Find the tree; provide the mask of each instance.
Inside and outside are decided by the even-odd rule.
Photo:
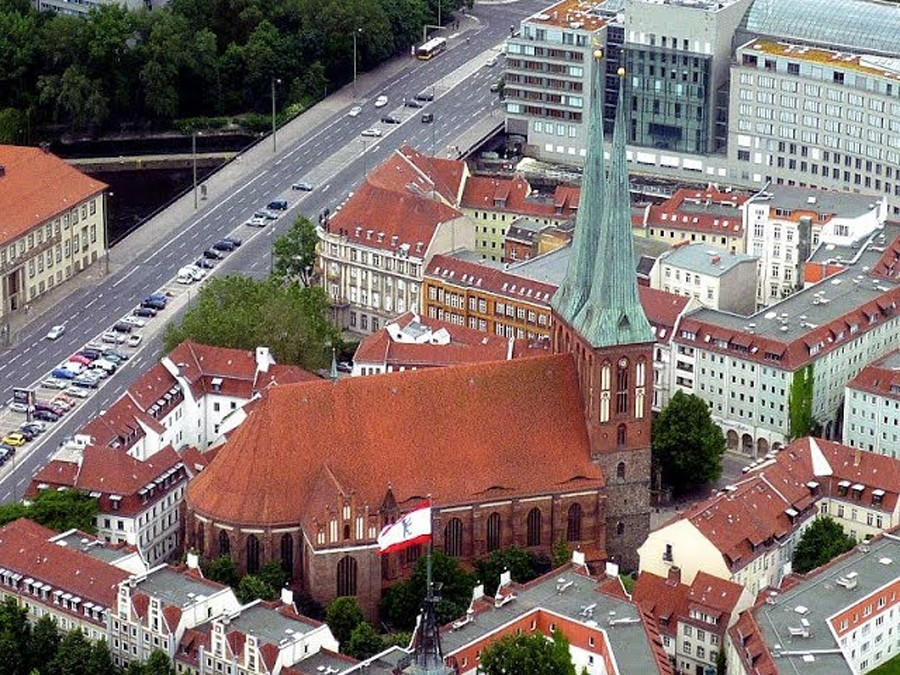
[[[727,675],[727,667],[725,654],[725,650],[720,650],[717,655],[716,662],[716,675]]]
[[[236,590],[237,597],[242,604],[246,604],[254,600],[259,599],[269,601],[278,598],[278,591],[264,581],[259,576],[253,575],[245,575],[240,581]]]
[[[0,672],[4,675],[24,675],[30,671],[29,665],[31,629],[27,619],[27,610],[23,607],[19,607],[14,597],[7,597],[0,605]]]
[[[81,631],[77,629],[68,632],[60,643],[57,653],[46,667],[48,673],[66,673],[66,675],[99,675],[89,670],[88,665],[91,660],[92,652],[92,646]]]
[[[316,255],[316,245],[318,240],[314,224],[306,216],[300,215],[285,234],[277,238],[272,245],[273,264],[272,275],[283,283],[289,283],[296,280],[303,286],[309,286],[313,277]]]
[[[170,658],[167,653],[159,649],[155,649],[148,658],[143,667],[143,675],[174,675],[175,671]]]
[[[568,641],[559,631],[553,633],[553,640],[549,641],[541,634],[508,635],[492,643],[482,654],[479,671],[485,675],[508,675],[512,673],[519,675],[575,675],[575,668],[570,657]]]
[[[501,573],[508,570],[513,580],[522,583],[532,580],[544,572],[549,571],[549,563],[546,559],[542,562],[535,553],[513,546],[503,550],[495,551],[487,559],[479,559],[474,562],[475,572],[485,586],[485,592],[489,595],[493,595],[497,590]]]
[[[26,515],[37,523],[54,530],[61,531],[76,529],[92,534],[96,532],[96,518],[98,511],[98,500],[76,490],[41,490],[28,509]]]
[[[364,621],[356,626],[351,632],[349,640],[342,650],[346,654],[358,660],[364,660],[384,650],[386,645],[382,638],[368,622]]]
[[[273,589],[278,594],[283,587],[289,582],[288,574],[280,561],[274,560],[266,563],[258,573],[257,577]]]
[[[203,287],[195,304],[187,311],[179,324],[167,324],[164,340],[165,349],[169,351],[186,339],[215,346],[252,350],[261,345],[268,346],[279,363],[300,365],[310,369],[323,368],[330,360],[330,353],[326,354],[325,344],[340,345],[340,334],[330,321],[330,305],[323,289],[319,287],[302,288],[296,283],[284,285],[272,279],[260,281],[241,276],[228,276],[212,279]]]
[[[554,570],[570,563],[572,558],[572,553],[568,543],[563,539],[561,538],[552,545],[551,560],[551,565]]]
[[[464,615],[471,601],[473,589],[475,585],[475,577],[461,568],[457,560],[439,551],[434,551],[432,555],[433,579],[437,583],[441,583],[441,599],[435,607],[439,624],[445,624]],[[427,560],[423,555],[417,562],[412,576],[406,581],[398,583],[388,589],[383,595],[380,609],[381,619],[397,629],[412,630],[426,594]]]
[[[344,650],[345,649],[355,628],[365,621],[363,614],[358,605],[355,596],[338,597],[329,605],[326,611],[325,622],[330,628],[332,633]]]
[[[118,670],[113,663],[112,658],[105,640],[101,640],[92,644],[86,668],[87,675],[118,675]]]
[[[30,647],[31,658],[29,663],[36,668],[41,668],[55,657],[61,640],[61,636],[56,622],[49,615],[44,614],[34,625],[31,632]]]
[[[793,571],[801,573],[806,573],[821,566],[855,546],[855,539],[844,532],[840,525],[829,516],[819,516],[807,528],[801,536],[794,550],[793,559]]]
[[[713,422],[706,403],[698,397],[677,391],[652,424],[652,447],[653,461],[661,470],[664,483],[672,487],[674,492],[678,494],[717,479],[722,473],[722,460],[726,447],[725,438],[718,426]]]
[[[218,583],[232,587],[236,587],[240,580],[235,564],[230,556],[221,556],[202,565],[202,570],[204,577]]]

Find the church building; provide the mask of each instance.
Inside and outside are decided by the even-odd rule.
[[[434,504],[434,548],[467,562],[513,544],[546,556],[558,540],[584,552],[588,564],[614,561],[626,569],[637,569],[637,549],[649,531],[650,446],[653,336],[637,295],[633,265],[629,195],[625,156],[626,110],[618,111],[608,180],[602,149],[602,96],[594,96],[590,116],[591,145],[586,160],[570,269],[552,304],[555,328],[552,353],[529,358],[390,373],[369,377],[286,384],[267,393],[207,467],[187,488],[184,545],[207,559],[229,554],[241,572],[254,573],[269,561],[281,561],[295,585],[325,605],[337,596],[354,595],[365,612],[374,617],[382,590],[407,574],[423,552],[414,547],[397,554],[379,555],[375,537],[381,529],[430,497]],[[595,68],[594,88],[601,88],[603,68]]]

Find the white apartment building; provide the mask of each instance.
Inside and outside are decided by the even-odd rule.
[[[675,370],[682,377],[674,385],[707,401],[713,418],[725,432],[729,447],[762,456],[770,449],[805,430],[792,428],[791,420],[822,432],[827,439],[840,434],[839,411],[844,400],[844,387],[868,362],[900,346],[900,316],[896,311],[900,290],[891,270],[896,263],[893,246],[900,231],[896,226],[886,226],[858,245],[855,259],[832,276],[750,316],[742,317],[703,308],[683,317],[673,343]]]
[[[803,673],[807,675],[865,675],[897,655],[899,648],[896,636],[900,628],[898,606],[900,591],[900,538],[887,534],[875,541],[833,561],[784,590],[772,590],[764,601],[745,613],[730,630],[726,646],[726,665],[728,674],[749,675],[756,673]]]
[[[897,459],[900,448],[900,376],[900,352],[895,351],[863,368],[861,372],[846,385],[844,398],[843,444],[884,455]]]
[[[760,307],[771,305],[788,296],[804,286],[803,264],[818,249],[822,248],[820,257],[829,258],[828,252],[838,247],[849,247],[883,227],[887,213],[886,198],[833,191],[777,185],[768,185],[744,206],[746,250],[759,260],[757,291],[757,302]]]
[[[651,287],[678,295],[693,298],[701,305],[710,308],[745,315],[753,314],[756,307],[753,297],[746,292],[756,281],[757,264],[754,257],[741,253],[731,252],[703,244],[691,244],[676,247],[661,254],[654,264],[651,274]]]

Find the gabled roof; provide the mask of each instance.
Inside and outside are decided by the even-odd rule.
[[[0,567],[66,591],[80,598],[84,602],[90,602],[105,608],[115,607],[119,583],[129,577],[129,573],[80,551],[50,541],[57,533],[32,521],[22,518],[0,527]]]
[[[895,350],[874,362],[864,367],[855,378],[848,383],[849,388],[870,393],[880,397],[896,400],[900,400],[900,350]]]
[[[689,587],[673,579],[669,579],[646,572],[641,572],[637,579],[632,592],[632,600],[651,613],[658,621],[661,632],[674,636],[677,632],[677,625],[679,617],[683,615]]]
[[[492,211],[496,210],[523,216],[561,220],[566,220],[573,217],[578,209],[580,188],[572,186],[557,186],[552,195],[535,194],[529,182],[519,174],[511,178],[500,178],[480,176],[470,176],[466,181],[460,204],[461,208]]]
[[[713,576],[703,571],[698,571],[689,589],[686,600],[688,610],[696,608],[708,614],[719,616],[730,616],[737,606],[744,588],[739,584]]]
[[[280,386],[264,398],[221,450],[213,462],[188,485],[187,500],[196,511],[227,522],[267,524],[296,523],[300,517],[318,517],[303,507],[325,467],[342,490],[355,492],[358,503],[377,508],[390,487],[400,503],[432,494],[436,504],[471,503],[489,495],[512,496],[603,485],[603,475],[592,462],[573,360],[568,354],[345,379]],[[542,415],[530,414],[538,396]]]
[[[464,260],[450,255],[436,254],[429,263],[425,272],[425,278],[431,277],[441,282],[507,296],[523,301],[549,307],[550,300],[556,291],[556,285],[531,280],[499,268]]]
[[[10,242],[37,226],[72,209],[85,200],[102,192],[109,186],[82,173],[59,158],[38,148],[7,145],[0,145],[0,164],[5,169],[0,178],[0,243]]]
[[[740,207],[752,197],[751,193],[719,191],[715,185],[710,185],[704,190],[681,188],[671,197],[661,204],[650,206],[646,216],[646,226],[701,232],[731,237],[743,237],[743,215]]]
[[[462,187],[467,179],[466,165],[464,161],[445,159],[424,155],[405,143],[396,152],[426,176],[434,185],[435,190],[451,205],[456,205],[459,199]]]

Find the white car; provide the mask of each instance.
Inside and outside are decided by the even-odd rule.
[[[184,269],[190,273],[194,278],[195,280],[200,281],[207,276],[207,270],[201,268],[196,265],[187,265]]]
[[[127,336],[125,334],[109,331],[102,333],[100,340],[104,343],[113,344],[120,344],[125,342]]]
[[[26,404],[18,402],[13,402],[9,404],[9,409],[14,412],[22,413],[26,413],[28,411],[28,407]]]
[[[90,390],[76,385],[72,385],[66,388],[65,393],[68,395],[83,399],[90,397]]]
[[[357,116],[361,113],[362,109],[360,106],[354,106],[349,110],[348,115],[348,116],[352,117],[356,117]]]
[[[147,321],[138,317],[134,316],[127,316],[119,320],[123,323],[126,323],[134,326],[140,328],[147,326]]]
[[[127,337],[127,345],[130,347],[135,347],[139,346],[142,340],[142,336],[138,334],[133,334]]]
[[[375,128],[369,128],[361,131],[361,136],[366,137],[382,137],[382,130]]]
[[[260,216],[254,216],[245,222],[245,225],[252,227],[256,227],[261,228],[265,227],[268,223],[267,218]]]
[[[40,386],[45,388],[54,389],[65,389],[68,385],[67,381],[61,379],[55,378],[48,378],[41,381]]]
[[[56,325],[51,328],[46,335],[45,338],[49,340],[56,340],[62,336],[65,332],[65,325]]]
[[[374,104],[376,108],[380,108],[386,106],[388,102],[387,96],[381,94],[376,100]]]

